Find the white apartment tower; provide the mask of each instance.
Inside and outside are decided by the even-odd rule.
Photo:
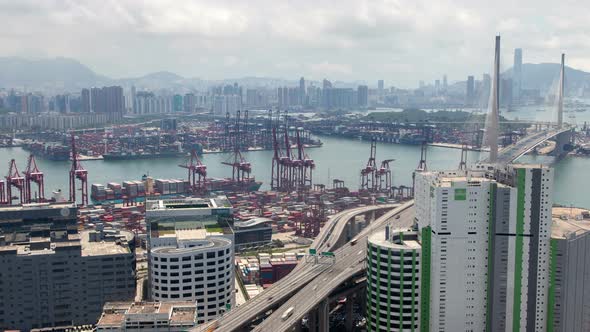
[[[430,262],[425,253],[421,269],[430,273],[422,278],[421,302],[431,304],[421,310],[421,331],[545,331],[547,327],[547,318],[553,171],[548,167],[524,165],[512,165],[500,170],[485,166],[469,171],[425,172],[416,175],[416,217],[421,236],[422,252],[430,251]],[[428,289],[423,289],[426,282]]]

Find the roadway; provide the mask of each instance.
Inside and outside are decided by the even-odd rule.
[[[571,128],[563,128],[561,129],[553,129],[546,131],[540,131],[524,137],[515,143],[516,144],[509,145],[500,150],[498,154],[497,164],[505,165],[510,163],[525,154],[533,150],[533,149],[547,140],[556,136],[566,131],[571,130]],[[489,163],[489,156],[481,161],[483,163]]]
[[[293,294],[320,274],[326,267],[326,265],[315,265],[302,260],[293,271],[264,291],[243,305],[235,308],[229,312],[220,317],[214,322],[203,324],[192,330],[195,331],[206,331],[212,326],[217,325],[216,331],[236,331],[258,318],[262,318],[266,312],[275,308],[285,301]],[[339,238],[349,220],[358,215],[384,209],[391,209],[398,205],[392,204],[382,205],[369,206],[345,210],[336,214],[329,219],[313,242],[312,247],[316,249],[318,253],[324,251],[330,251],[334,249],[337,244]]]
[[[305,315],[313,310],[342,284],[353,277],[362,273],[365,269],[367,242],[368,236],[376,231],[383,231],[389,220],[393,228],[410,228],[414,219],[413,200],[396,208],[376,220],[367,228],[362,231],[356,236],[357,242],[353,245],[349,242],[334,252],[336,260],[334,264],[322,270],[319,275],[309,282],[286,302],[252,331],[271,331],[276,332],[289,330],[297,324]],[[292,306],[293,312],[287,319],[283,320],[282,315]],[[399,216],[398,220],[393,218]]]

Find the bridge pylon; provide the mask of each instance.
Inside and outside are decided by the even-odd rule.
[[[561,67],[559,84],[558,95],[558,110],[557,129],[561,129],[563,125],[563,110],[564,88],[565,70],[564,63],[565,59],[565,55],[563,52],[561,55]]]
[[[499,119],[499,96],[500,74],[500,36],[496,36],[495,43],[495,49],[494,70],[493,81],[491,85],[492,90],[490,96],[490,101],[491,111],[488,115],[486,122],[486,130],[487,144],[490,148],[489,161],[496,164],[498,156]]]

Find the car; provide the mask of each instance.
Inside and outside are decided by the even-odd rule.
[[[293,313],[294,309],[294,307],[289,307],[283,314],[281,317],[282,320],[284,321],[288,319]]]

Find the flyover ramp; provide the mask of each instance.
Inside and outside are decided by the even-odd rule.
[[[391,226],[395,228],[407,228],[413,224],[414,215],[413,200],[389,212],[377,220],[368,228],[364,230],[356,236],[357,242],[354,246],[348,243],[335,251],[336,263],[331,266],[322,270],[316,277],[297,292],[252,331],[271,331],[276,332],[287,331],[296,325],[308,313],[313,310],[343,283],[363,273],[365,266],[367,243],[368,236],[374,232],[384,229],[387,222],[391,220]],[[292,313],[289,317],[283,320],[282,315],[292,306]],[[397,215],[400,219],[394,219]]]

